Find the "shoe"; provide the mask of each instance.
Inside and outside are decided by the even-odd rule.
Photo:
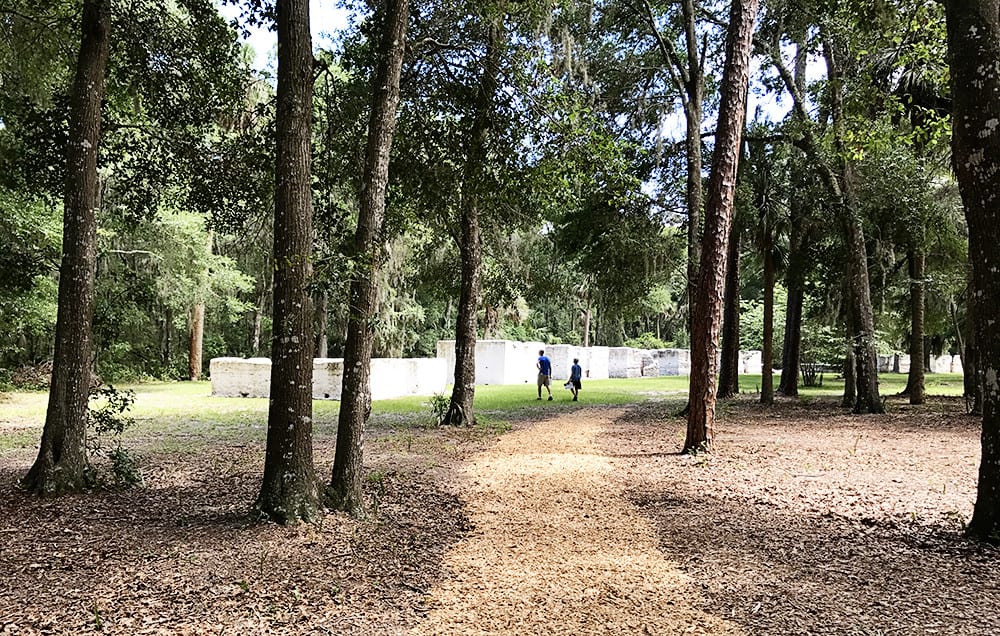
[[[543,399],[540,396],[536,398],[536,401],[540,401]]]
[[[578,398],[577,397],[573,397],[572,401],[578,401]]]
[[[548,398],[548,401],[552,401],[553,400],[553,396],[550,395]]]

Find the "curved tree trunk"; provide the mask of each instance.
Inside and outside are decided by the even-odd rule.
[[[1000,190],[1000,136],[995,125],[1000,117],[1000,74],[983,69],[995,69],[1000,62],[1000,0],[945,0],[953,103],[953,163],[964,205],[969,231],[969,254],[972,265],[972,295],[976,306],[973,315],[980,377],[983,381],[982,453],[978,479],[978,493],[968,531],[969,535],[997,542],[1000,534],[1000,355],[1000,324],[992,312],[1000,303],[1000,212],[996,203]]]
[[[728,266],[726,274],[719,381],[717,395],[719,399],[732,397],[739,394],[740,332],[740,235],[739,222],[734,220],[730,234],[728,252]]]
[[[101,114],[110,36],[109,2],[105,0],[85,0],[82,13],[82,37],[70,102],[64,204],[63,255],[60,270],[55,352],[47,412],[38,457],[22,482],[26,488],[39,494],[56,494],[83,490],[93,482],[86,451],[89,393],[91,382],[92,328],[95,291],[97,209],[100,197],[97,158],[101,137]]]
[[[311,297],[313,239],[311,177],[312,54],[308,0],[277,0],[278,64],[274,243],[272,360],[266,453],[261,489],[254,507],[258,515],[283,524],[314,520],[318,511],[318,491],[313,464],[312,431],[313,312]]]
[[[474,406],[475,384],[475,353],[477,334],[477,315],[480,291],[481,263],[481,234],[479,224],[479,183],[487,162],[486,151],[492,124],[492,114],[499,75],[500,53],[500,26],[495,22],[489,26],[486,53],[477,97],[476,110],[470,132],[470,140],[464,175],[461,208],[461,228],[459,243],[462,271],[456,335],[456,354],[455,379],[450,404],[442,423],[448,425],[471,425],[475,423]]]
[[[714,436],[714,420],[716,399],[715,370],[721,316],[729,234],[745,114],[751,44],[757,9],[757,0],[733,0],[726,42],[726,58],[723,76],[718,124],[709,185],[705,224],[699,268],[699,284],[692,330],[691,367],[687,429],[684,452],[711,450]]]
[[[377,313],[377,293],[378,277],[384,258],[382,235],[385,216],[385,197],[388,185],[390,153],[396,125],[400,78],[409,12],[409,0],[393,0],[388,3],[388,12],[380,43],[377,68],[373,80],[373,91],[357,230],[354,241],[354,252],[357,259],[356,275],[351,285],[347,339],[344,358],[344,373],[339,414],[336,451],[331,481],[325,492],[326,503],[330,508],[358,515],[363,511],[363,461],[364,429],[371,410],[370,372],[374,333],[373,322]]]

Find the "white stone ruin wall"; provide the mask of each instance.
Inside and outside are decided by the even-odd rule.
[[[448,384],[454,384],[455,354],[455,340],[440,340],[437,342],[436,353],[436,357],[445,359],[446,369],[445,382]]]
[[[939,356],[930,356],[930,366],[931,372],[938,373],[963,373],[963,367],[960,355],[945,355]]]
[[[654,356],[657,360],[659,365],[659,374],[662,376],[668,376],[689,375],[691,365],[690,352],[686,349],[659,349],[654,352]]]
[[[574,358],[579,359],[582,368],[584,361],[582,355],[583,348],[571,345],[548,345],[543,348],[552,363],[552,374],[553,380],[560,380],[565,381],[569,379],[570,373]]]
[[[607,379],[610,377],[609,372],[609,348],[604,346],[596,346],[587,348],[581,348],[581,363],[584,373],[584,379]]]
[[[649,350],[640,350],[641,362],[641,377],[658,377],[660,373],[658,360],[654,356],[654,352]]]
[[[445,391],[446,360],[440,358],[389,359],[379,358],[371,360],[371,391],[373,400],[381,400],[407,396],[429,396]],[[215,358],[210,363],[212,395],[222,397],[269,397],[271,362],[266,358],[245,359],[239,358]],[[314,359],[312,398],[338,400],[342,397],[343,359],[337,358]]]
[[[342,358],[318,358],[313,360],[313,385],[312,398],[317,399],[323,399],[340,400],[342,393],[342,384],[344,367]]]
[[[210,361],[211,395],[221,397],[251,397],[264,398],[269,397],[271,365],[270,358],[252,358],[248,359],[232,357],[215,358]]]
[[[614,378],[636,378],[642,376],[642,351],[628,347],[609,347],[609,377]]]

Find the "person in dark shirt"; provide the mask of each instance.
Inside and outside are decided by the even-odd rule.
[[[578,396],[579,392],[582,387],[582,368],[579,364],[579,359],[574,357],[569,380],[571,387],[571,391],[573,395],[572,401],[578,401]]]
[[[551,390],[551,360],[544,354],[544,350],[540,350],[536,365],[537,370],[538,368],[537,383],[538,395],[537,400],[542,400],[542,387],[544,386],[548,392],[548,399],[550,402],[553,398]]]

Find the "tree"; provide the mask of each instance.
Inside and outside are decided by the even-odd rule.
[[[713,442],[716,395],[715,369],[726,267],[727,245],[732,217],[736,178],[744,123],[751,44],[757,10],[757,0],[735,0],[732,4],[726,43],[726,58],[722,82],[721,101],[707,198],[705,226],[699,270],[699,290],[692,327],[691,368],[687,433],[684,445],[684,452],[697,452],[704,449],[710,450]]]
[[[722,348],[720,360],[719,381],[717,395],[719,399],[733,397],[739,394],[740,332],[740,255],[741,233],[740,223],[737,219],[733,221],[730,233],[727,260],[728,266],[725,280],[722,334]]]
[[[400,79],[409,13],[409,0],[390,0],[387,4],[385,21],[378,51],[378,64],[372,82],[372,99],[357,229],[354,246],[355,272],[350,291],[348,329],[344,361],[343,391],[340,406],[336,452],[331,482],[326,490],[326,501],[332,508],[358,514],[362,509],[362,483],[364,428],[371,409],[370,370],[375,322],[377,315],[377,284],[385,247],[382,237],[389,173],[389,158],[395,129]]]
[[[972,287],[977,311],[973,315],[978,353],[978,365],[984,384],[982,430],[982,454],[978,479],[978,493],[967,533],[975,537],[996,541],[1000,535],[1000,356],[1000,325],[990,313],[981,310],[1000,306],[1000,211],[996,203],[1000,190],[1000,131],[996,128],[1000,117],[1000,76],[995,70],[1000,64],[1000,2],[993,0],[956,1],[946,0],[945,5],[953,106],[953,166],[958,180],[969,230],[969,254],[972,265]]]
[[[313,368],[312,305],[309,287],[312,279],[312,257],[311,128],[313,68],[308,0],[277,0],[276,13],[278,45],[277,129],[276,134],[274,252],[274,307],[271,375],[267,443],[263,480],[255,506],[257,514],[283,524],[312,520],[316,517],[319,498],[313,463],[312,434],[312,372]]]
[[[81,28],[82,36],[70,102],[70,129],[66,152],[66,173],[64,205],[63,254],[60,277],[55,353],[48,407],[38,457],[24,479],[25,487],[37,493],[50,494],[78,491],[88,486],[92,478],[86,454],[86,434],[91,381],[92,327],[96,257],[96,213],[101,201],[97,162],[101,138],[101,110],[110,45],[110,16],[108,0],[86,0],[83,6]]]
[[[485,54],[483,58],[480,80],[476,93],[474,110],[468,133],[468,149],[463,171],[460,210],[461,230],[458,237],[461,265],[461,282],[456,329],[456,358],[453,389],[449,407],[443,419],[445,425],[471,425],[475,424],[474,405],[475,383],[475,353],[477,333],[477,316],[480,292],[482,238],[480,226],[481,184],[482,176],[487,168],[487,151],[492,127],[494,104],[498,86],[504,33],[502,27],[503,15],[488,17]]]

